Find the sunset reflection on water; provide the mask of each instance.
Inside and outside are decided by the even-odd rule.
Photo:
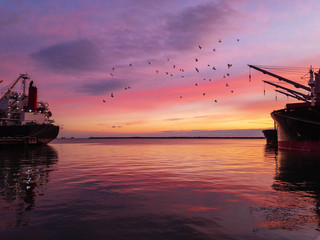
[[[37,231],[39,238],[54,239],[65,236],[80,239],[90,238],[103,239],[107,236],[111,239],[314,239],[319,235],[317,231],[319,220],[318,207],[320,181],[317,173],[320,167],[316,156],[292,154],[267,147],[263,139],[122,139],[88,140],[75,139],[73,140],[56,140],[50,147],[55,154],[51,154],[46,161],[37,153],[20,152],[19,159],[34,159],[28,162],[28,167],[34,172],[41,168],[46,173],[45,187],[41,188],[42,193],[37,195],[39,187],[34,187],[34,201],[32,209],[18,209],[17,204],[23,197],[17,193],[14,199],[8,200],[4,189],[8,189],[8,173],[13,168],[25,169],[24,160],[13,163],[16,157],[2,151],[0,159],[2,167],[0,209],[9,218],[0,220],[1,225],[0,234],[8,239],[17,239],[23,236],[32,237],[23,230]],[[13,214],[16,211],[24,212],[24,219],[28,219],[23,228],[19,225],[12,225],[8,219],[15,217],[18,222],[22,216]],[[10,174],[11,182],[24,181],[22,175]]]

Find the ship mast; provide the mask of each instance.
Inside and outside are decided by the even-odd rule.
[[[310,66],[310,70],[309,72],[310,76],[308,84],[310,86],[311,90],[310,89],[311,95],[310,94],[311,101],[311,106],[315,106],[315,82],[313,80],[313,75],[314,75],[313,73],[312,66]]]
[[[30,79],[28,75],[26,74],[21,74],[22,76],[20,77],[24,80],[22,80],[23,90],[23,96],[27,95],[26,94],[26,80]]]
[[[315,79],[315,100],[316,102],[320,102],[320,68],[317,74],[316,72],[314,73]]]

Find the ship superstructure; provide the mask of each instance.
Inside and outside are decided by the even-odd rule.
[[[48,103],[42,101],[38,101],[37,96],[37,88],[31,80],[28,74],[20,74],[19,76],[3,95],[1,96],[0,101],[0,143],[14,143],[18,142],[37,143],[47,143],[55,138],[59,131],[59,127],[52,124],[55,122],[50,118],[52,114],[49,109]],[[21,79],[22,83],[22,92],[13,91],[14,88]],[[28,94],[26,94],[27,81],[30,81],[28,90]]]

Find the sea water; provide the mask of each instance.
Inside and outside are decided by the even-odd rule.
[[[265,139],[75,139],[57,139],[47,146],[27,148],[19,147],[1,147],[0,152],[0,239],[60,239],[153,239],[257,239],[262,240],[279,239],[315,239],[319,236],[320,196],[320,158],[311,154],[282,151],[266,146]]]

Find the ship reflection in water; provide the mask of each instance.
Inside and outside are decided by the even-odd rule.
[[[265,139],[101,139],[57,139],[49,146],[40,146],[35,148],[0,150],[0,240],[43,239],[120,239],[185,239],[248,239],[271,240],[296,239],[303,240],[316,239],[319,234],[320,164],[319,155],[311,155],[307,153],[293,153],[266,146]]]
[[[26,212],[32,211],[36,204],[36,198],[46,195],[46,186],[49,180],[49,174],[53,165],[57,162],[58,156],[56,151],[51,147],[46,145],[38,146],[34,146],[26,148],[19,146],[0,146],[0,194],[5,203],[1,210],[5,209],[8,211],[1,211],[2,224],[6,224],[8,226],[25,226],[29,224]]]
[[[278,193],[271,199],[268,201],[273,202],[274,206],[269,208],[261,208],[264,213],[264,224],[266,227],[273,228],[279,227],[290,230],[299,230],[303,228],[303,226],[316,220],[317,222],[320,217],[320,152],[316,152],[294,151],[279,149],[276,147],[266,145],[265,152],[266,156],[270,157],[274,157],[276,163],[274,181],[272,188]],[[320,221],[317,230],[320,231]]]

